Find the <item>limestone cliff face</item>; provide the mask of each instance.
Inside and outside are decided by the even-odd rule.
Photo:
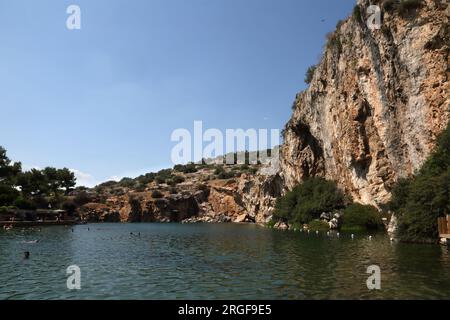
[[[361,16],[357,14],[338,24],[337,30],[328,36],[328,43],[308,89],[297,96],[292,117],[286,126],[284,143],[279,150],[280,154],[253,168],[258,172],[226,166],[222,169],[234,178],[220,178],[214,166],[201,167],[194,173],[171,172],[183,177],[185,181],[172,188],[153,182],[146,184],[142,193],[127,187],[110,186],[97,197],[105,200],[87,204],[80,211],[81,217],[89,221],[170,222],[245,222],[265,223],[271,218],[276,198],[308,177],[321,176],[335,181],[359,203],[378,205],[390,200],[392,186],[398,178],[410,175],[421,166],[435,145],[436,136],[445,128],[450,118],[449,48],[450,40],[449,7],[440,0],[423,0],[421,7],[402,11],[385,7],[387,1],[373,0],[358,0]],[[370,3],[383,6],[383,18],[381,30],[370,30],[367,26],[365,12]],[[163,197],[156,199],[151,195],[154,190],[162,191]],[[271,152],[278,153],[278,147]],[[218,164],[224,159],[218,158]],[[117,196],[117,189],[122,195]]]
[[[284,182],[279,173],[269,166],[269,168],[263,167],[256,176],[248,176],[244,175],[240,179],[239,187],[237,191],[241,196],[244,208],[250,217],[252,221],[261,224],[267,223],[271,218],[275,205],[276,199],[283,194],[284,186]],[[278,160],[276,167],[278,170]]]
[[[441,1],[425,0],[420,8],[410,10],[401,14],[396,10],[384,10],[381,30],[370,30],[367,26],[365,13],[370,1],[360,0],[361,20],[354,16],[339,24],[337,30],[330,36],[326,49],[308,89],[297,96],[292,117],[286,126],[284,144],[281,149],[281,175],[287,188],[291,188],[307,177],[320,176],[337,181],[339,185],[361,203],[378,205],[389,200],[392,186],[398,178],[410,175],[421,166],[435,144],[436,137],[446,126],[450,118],[450,74],[449,63],[450,29],[447,5]]]

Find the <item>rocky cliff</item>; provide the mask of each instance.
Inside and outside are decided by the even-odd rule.
[[[396,0],[359,0],[352,16],[338,23],[336,30],[328,35],[325,51],[306,90],[298,94],[293,106],[293,114],[284,131],[284,142],[279,155],[261,165],[250,167],[246,166],[196,165],[194,172],[180,172],[176,170],[163,170],[149,180],[137,178],[125,187],[121,183],[111,184],[104,190],[96,189],[94,199],[80,209],[80,216],[89,221],[172,222],[248,222],[265,223],[271,218],[276,198],[308,177],[319,176],[335,181],[357,202],[379,206],[389,200],[392,186],[399,178],[411,175],[420,167],[435,145],[436,136],[445,128],[450,118],[449,48],[450,44],[449,5],[440,0],[406,1],[401,5]],[[380,5],[383,17],[380,28],[372,30],[367,25],[367,7],[371,4]],[[183,182],[174,184],[177,174]],[[154,191],[161,193],[155,197]]]
[[[449,48],[450,44],[450,32],[448,2],[434,0],[414,1],[421,4],[402,7],[395,5],[395,1],[377,1],[359,0],[353,16],[338,24],[336,31],[329,35],[326,49],[307,90],[298,94],[294,104],[294,112],[285,129],[285,138],[281,153],[281,175],[287,188],[291,188],[307,177],[322,176],[335,181],[357,201],[366,204],[378,205],[389,200],[392,186],[398,178],[413,174],[422,164],[434,146],[436,137],[446,126],[450,118]],[[366,9],[371,3],[380,5],[383,16],[380,30],[370,30],[366,24]]]
[[[120,182],[109,182],[87,191],[75,191],[72,195],[75,202],[84,202],[77,211],[82,220],[94,222],[264,222],[269,217],[275,201],[275,196],[281,194],[282,186],[278,186],[279,190],[274,190],[273,178],[266,179],[264,175],[254,175],[255,171],[262,169],[262,165],[248,166],[227,166],[215,164],[213,165],[194,165],[195,169],[191,168],[191,172],[185,173],[174,169],[164,170],[153,175],[142,183],[142,178],[132,179],[125,179]]]

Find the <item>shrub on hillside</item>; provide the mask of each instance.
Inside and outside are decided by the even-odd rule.
[[[129,198],[129,204],[131,208],[130,213],[128,219],[129,222],[141,222],[142,212],[142,207],[140,202],[139,199],[136,198],[132,196],[132,197]]]
[[[309,67],[308,68],[306,72],[304,81],[306,84],[310,84],[313,78],[316,68],[316,66],[314,65]]]
[[[156,177],[155,180],[159,183],[165,183],[165,181],[172,178],[172,170],[170,169],[163,169],[156,173]]]
[[[153,197],[151,198],[158,199],[159,199],[163,197],[163,195],[160,191],[156,190],[154,190],[151,195]]]
[[[329,181],[322,178],[311,178],[306,180],[301,184],[297,186],[291,191],[287,192],[285,196],[277,199],[275,207],[274,216],[274,220],[280,220],[285,222],[303,224],[319,218],[322,212],[330,212],[336,209],[342,208],[345,204],[345,197],[341,190],[339,190],[335,182]]]
[[[387,11],[391,11],[395,9],[396,6],[398,1],[394,0],[384,0],[381,5],[383,10]]]
[[[181,176],[174,176],[172,179],[172,181],[176,184],[183,183],[185,180],[185,178]]]
[[[341,41],[340,36],[337,32],[331,32],[326,35],[327,39],[327,48],[332,48],[336,49],[339,54],[342,52],[342,45]]]
[[[357,21],[361,21],[362,18],[361,9],[359,6],[360,5],[355,5],[353,9],[353,13],[352,14],[353,18]]]
[[[198,171],[195,164],[193,163],[189,163],[185,165],[176,165],[174,166],[174,170],[179,172],[186,173],[194,173]],[[203,164],[203,161],[202,162]]]
[[[411,10],[419,8],[422,4],[422,0],[401,0],[398,4],[399,13],[404,14]]]
[[[219,179],[224,180],[233,178],[234,176],[235,178],[235,173],[228,171],[222,166],[217,166],[214,172],[214,174],[218,180]]]
[[[223,172],[218,175],[217,176],[218,179],[225,180],[233,178],[237,175],[236,174],[232,172],[225,171]]]
[[[154,181],[156,176],[156,174],[154,173],[147,173],[147,174],[139,176],[137,179],[138,182],[144,185],[146,185]]]
[[[367,230],[372,230],[381,229],[383,226],[381,215],[379,211],[373,206],[365,205],[354,203],[347,207],[344,212],[344,216],[343,221],[342,230],[350,231]]]
[[[122,187],[129,188],[133,188],[135,185],[135,180],[130,178],[125,177],[125,178],[122,179],[119,183],[120,186]]]
[[[144,192],[146,188],[146,185],[141,183],[138,183],[135,187],[135,191],[138,192]]]
[[[166,179],[160,176],[158,176],[155,178],[155,182],[158,184],[162,184],[166,183]]]
[[[87,192],[83,191],[81,191],[75,196],[73,200],[75,204],[79,207],[90,202],[91,202],[91,197]]]
[[[326,222],[318,220],[312,220],[308,225],[309,230],[314,231],[325,232],[329,230],[330,228],[328,224]]]
[[[439,136],[436,149],[429,157],[418,173],[412,178],[400,180],[394,188],[390,207],[398,216],[399,225],[398,234],[401,240],[408,241],[437,241],[438,237],[437,218],[450,213],[450,123],[444,132]]]

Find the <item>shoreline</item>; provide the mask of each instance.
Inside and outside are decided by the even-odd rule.
[[[25,227],[46,226],[58,226],[58,225],[62,226],[69,225],[74,225],[81,224],[76,221],[47,221],[43,222],[31,221],[0,221],[0,227],[10,226],[15,227]]]

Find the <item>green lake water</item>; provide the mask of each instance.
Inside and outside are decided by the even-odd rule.
[[[391,243],[386,235],[376,234],[371,241],[366,235],[358,234],[352,240],[349,234],[329,237],[325,234],[275,231],[253,225],[213,224],[182,225],[178,224],[93,224],[70,227],[48,227],[0,232],[0,299],[450,299],[450,253],[449,248],[435,245],[422,245]],[[78,265],[81,271],[81,290],[68,290],[66,284],[67,277],[66,270],[69,265]],[[381,270],[381,290],[369,291],[365,282],[369,276],[366,272],[370,265],[378,265]],[[25,251],[30,251],[30,259],[26,260],[22,256]],[[37,239],[39,243],[28,243]]]

